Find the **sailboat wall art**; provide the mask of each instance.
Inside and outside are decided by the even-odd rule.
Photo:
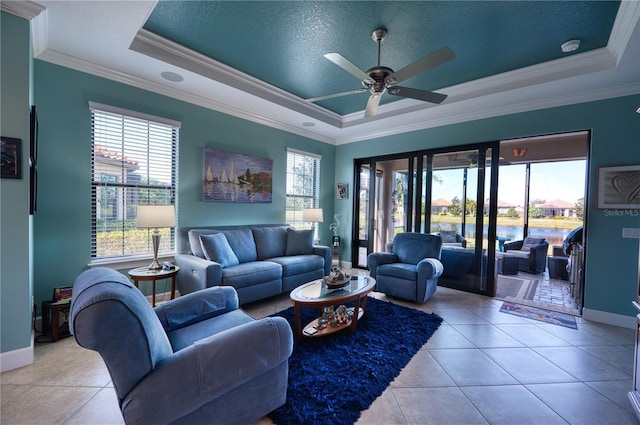
[[[255,203],[272,203],[272,182],[273,160],[265,158],[212,149],[205,148],[203,154],[203,201],[214,202]]]

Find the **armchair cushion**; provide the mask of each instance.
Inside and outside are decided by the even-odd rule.
[[[451,230],[444,230],[439,232],[440,237],[442,238],[442,242],[445,243],[457,243],[458,241],[456,232]]]
[[[217,234],[200,235],[200,242],[206,259],[212,261],[219,263],[223,268],[235,266],[239,264],[239,260],[229,244],[224,233],[215,233]]]
[[[544,238],[540,238],[526,237],[523,242],[521,247],[520,250],[529,252],[531,248],[541,244],[545,239]]]
[[[302,230],[298,230],[291,228],[287,228],[286,249],[285,256],[300,255],[304,255],[313,254],[313,229]]]
[[[439,236],[417,233],[401,233],[395,236],[392,250],[397,256],[399,262],[405,263],[416,264],[424,258],[430,257],[439,259],[441,253],[442,241]]]

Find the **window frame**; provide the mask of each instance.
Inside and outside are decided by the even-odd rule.
[[[90,265],[105,265],[109,263],[121,263],[145,260],[153,257],[151,234],[154,229],[135,229],[135,206],[142,204],[176,204],[176,194],[178,170],[178,146],[180,122],[99,103],[89,102],[91,117],[91,258]],[[173,256],[176,248],[175,228],[160,229],[162,236],[159,257]],[[111,194],[115,193],[115,207],[109,217],[105,216],[106,209],[101,204],[100,193],[106,190]],[[110,234],[115,242],[111,245],[104,243],[105,233]]]
[[[285,201],[285,212],[286,222],[291,226],[299,229],[313,227],[314,223],[302,222],[302,209],[307,208],[319,208],[320,194],[320,181],[321,155],[311,153],[290,148],[287,148]],[[301,173],[295,171],[300,171],[300,167],[304,167]],[[296,206],[291,204],[299,204]]]

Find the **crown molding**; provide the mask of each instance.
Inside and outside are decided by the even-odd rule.
[[[331,125],[335,127],[341,127],[342,121],[341,116],[324,108],[304,100],[285,91],[222,63],[155,34],[145,29],[140,29],[130,46],[131,50],[187,70],[264,99]]]
[[[47,48],[37,59],[76,70],[162,95],[203,107],[287,132],[330,144],[335,144],[335,139],[330,137],[290,125],[284,122],[262,115],[258,114],[253,111],[232,106],[226,103],[219,102],[214,99],[170,87],[124,73],[93,63]]]
[[[30,1],[16,1],[12,0],[8,1],[4,0],[0,3],[0,10],[30,21],[44,11],[45,7],[37,3]]]

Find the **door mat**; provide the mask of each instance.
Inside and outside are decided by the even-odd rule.
[[[530,300],[534,298],[538,284],[538,280],[534,279],[526,279],[510,277],[499,275],[497,281],[496,298],[503,299],[510,297],[519,299]]]
[[[540,321],[578,330],[575,317],[570,315],[540,308],[504,301],[500,309],[500,312]]]

